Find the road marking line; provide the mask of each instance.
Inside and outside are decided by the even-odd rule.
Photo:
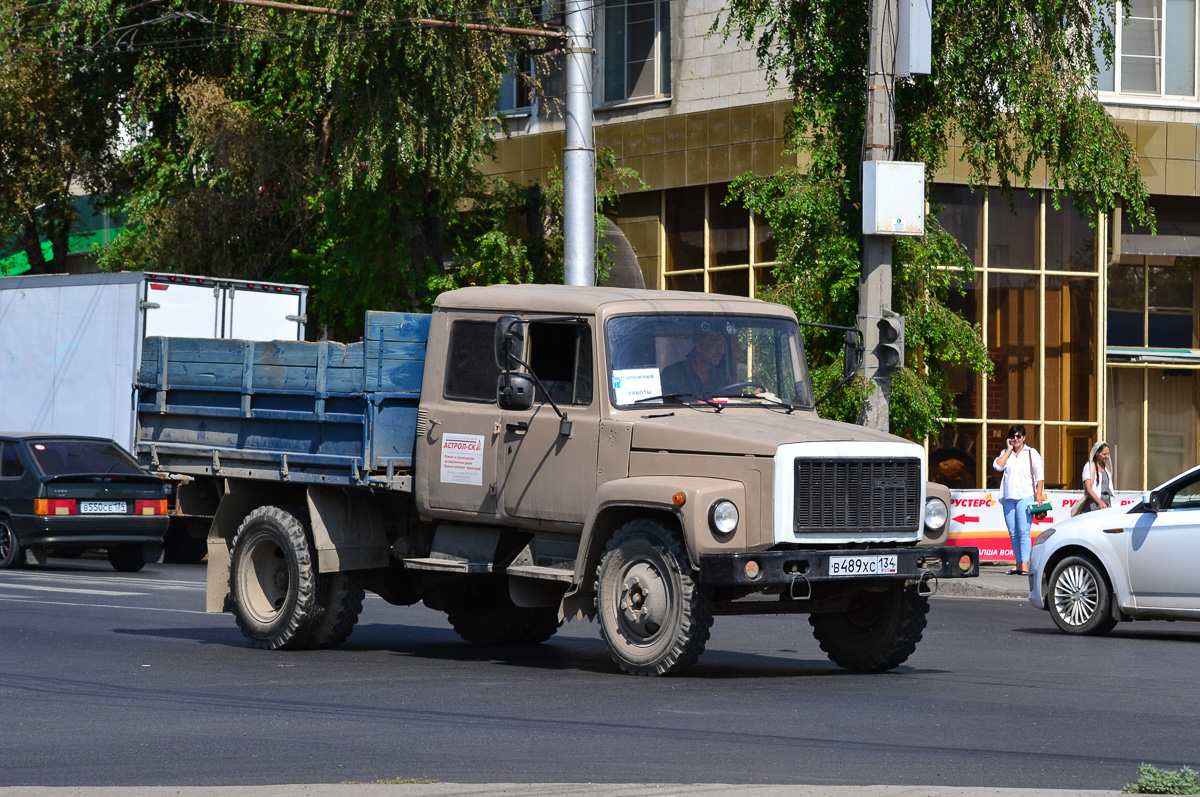
[[[57,587],[42,586],[10,583],[0,583],[0,589],[15,589],[82,594],[89,594],[115,596],[143,596],[149,594],[144,592],[133,592]]]
[[[85,604],[59,601],[44,601],[27,598],[0,596],[0,602],[7,602],[28,603],[38,605],[52,605],[91,608],[102,608],[159,612],[197,614],[204,615],[209,613],[204,611],[175,609],[151,607],[129,606],[110,605],[89,603]]]

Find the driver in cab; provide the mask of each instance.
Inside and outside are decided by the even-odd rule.
[[[726,342],[723,334],[710,330],[699,330],[692,338],[693,346],[685,358],[669,365],[662,372],[662,390],[665,395],[695,396],[701,398],[707,398],[730,384],[730,376],[726,360]]]

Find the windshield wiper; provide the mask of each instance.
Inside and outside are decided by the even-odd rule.
[[[696,397],[692,393],[671,393],[662,395],[646,397],[633,401],[634,405],[652,402],[667,402],[672,401],[678,403],[687,403],[683,400],[687,397]]]
[[[778,406],[783,408],[790,414],[795,411],[798,407],[770,393],[742,394],[744,393],[718,393],[709,397],[713,399],[721,398],[730,399],[758,399],[773,406]]]

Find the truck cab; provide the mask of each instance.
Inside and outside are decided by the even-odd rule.
[[[666,582],[676,567],[712,599],[705,614],[758,610],[742,600],[769,594],[794,611],[843,607],[865,578],[907,576],[916,595],[935,578],[971,574],[978,561],[967,554],[938,556],[916,545],[944,535],[949,497],[927,481],[924,448],[888,434],[818,418],[796,317],[788,308],[756,300],[689,293],[552,286],[494,286],[449,292],[437,300],[432,317],[416,442],[416,498],[421,514],[438,523],[455,524],[460,553],[466,529],[484,522],[512,530],[528,541],[506,568],[513,597],[534,600],[519,582],[557,575],[560,591],[542,591],[542,602],[561,600],[562,616],[599,616],[604,627],[606,599],[612,606],[605,638],[630,636],[632,648],[645,647],[647,626],[662,627],[675,607],[654,602],[660,596],[638,591],[642,615],[619,608],[634,600],[626,584],[602,594],[603,563],[623,530],[642,529],[661,553],[674,545],[680,561],[671,564],[665,554],[624,568],[645,585]],[[476,554],[481,561],[497,553],[487,533],[488,543]],[[617,657],[619,665],[641,673],[646,667]],[[869,552],[901,546],[904,554]]]

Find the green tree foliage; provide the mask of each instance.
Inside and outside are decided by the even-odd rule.
[[[1098,21],[1113,17],[1113,0],[1045,0],[1041,2],[941,0],[933,5],[933,74],[895,79],[896,157],[924,162],[929,176],[945,165],[951,140],[962,143],[972,187],[995,182],[1006,192],[1028,185],[1037,165],[1044,162],[1056,205],[1066,193],[1086,220],[1120,202],[1141,224],[1154,222],[1131,143],[1097,101],[1091,87],[1097,41],[1111,59],[1113,34]],[[860,195],[868,40],[868,0],[733,0],[713,30],[754,43],[759,61],[773,81],[788,85],[794,105],[787,130],[790,150],[807,156],[804,170],[785,169],[770,177],[745,176],[735,183],[735,191],[773,226],[779,243],[779,285],[773,297],[792,305],[801,319],[854,325],[858,307],[857,286],[861,265]],[[984,373],[991,367],[978,330],[948,309],[951,297],[974,279],[968,252],[937,224],[935,205],[924,238],[898,240],[894,247],[893,308],[906,317],[906,367],[892,377],[891,429],[919,441],[937,428],[937,418],[956,416],[943,369],[959,364]],[[835,335],[817,335],[808,347],[817,381],[833,382],[840,369],[842,340]],[[830,415],[852,421],[870,387],[860,385],[857,392],[823,410]]]
[[[62,270],[76,213],[71,203],[73,191],[99,192],[108,189],[109,171],[115,159],[112,144],[120,118],[121,74],[109,74],[95,63],[64,57],[60,48],[63,37],[69,35],[68,25],[52,25],[55,15],[39,8],[25,13],[20,2],[0,0],[0,249],[15,248],[25,252],[34,274]],[[43,240],[50,242],[49,258],[42,251]]]
[[[553,186],[529,189],[486,180],[479,170],[503,127],[493,114],[500,86],[515,50],[544,48],[545,40],[417,24],[419,18],[535,28],[529,9],[493,0],[346,0],[328,3],[353,16],[318,15],[212,2],[201,7],[178,0],[126,4],[117,0],[52,0],[9,11],[0,58],[16,95],[30,71],[71,88],[77,74],[98,77],[112,121],[97,134],[111,206],[127,216],[127,231],[100,255],[103,269],[148,269],[309,283],[313,326],[345,340],[360,335],[363,308],[422,309],[457,266],[479,267],[481,278],[531,279],[555,272],[553,225],[526,225],[543,236],[513,227],[512,210],[531,209],[540,221],[553,213]],[[43,115],[60,127],[39,138],[60,147],[84,120],[50,111]],[[57,170],[54,184],[27,191],[29,207],[78,178],[79,171]],[[77,102],[91,116],[97,102],[76,92],[57,103]],[[13,170],[26,176],[23,156]]]

